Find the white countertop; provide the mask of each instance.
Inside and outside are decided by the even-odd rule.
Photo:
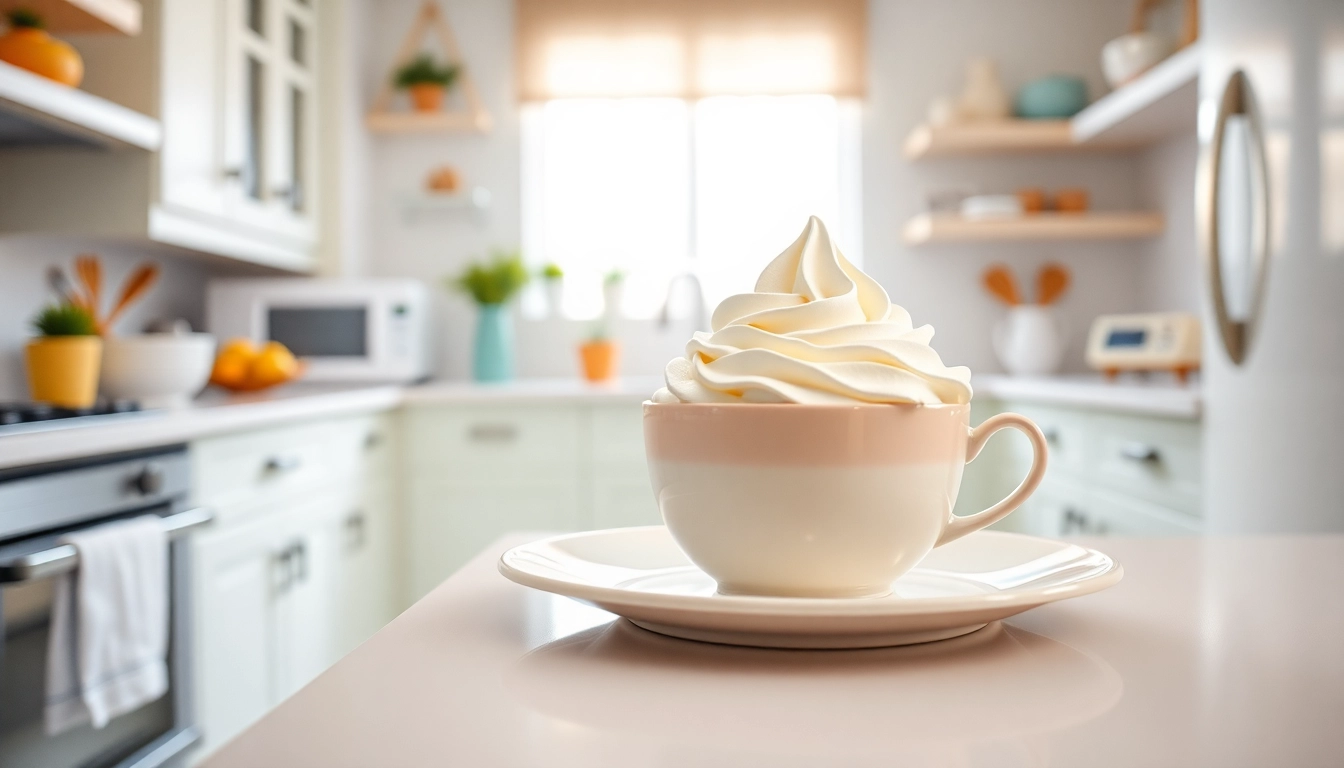
[[[208,760],[209,768],[310,765],[631,766],[975,765],[980,766],[1319,766],[1344,764],[1344,657],[1337,648],[1344,626],[1344,536],[1178,539],[1096,539],[1086,542],[1123,562],[1126,578],[1105,592],[1040,607],[962,638],[901,648],[848,651],[783,651],[706,644],[654,635],[602,611],[510,583],[495,570],[500,553],[536,534],[500,540],[368,641]]]
[[[1147,379],[1124,375],[1114,382],[1109,382],[1099,375],[1080,375],[1037,377],[1019,377],[993,374],[972,376],[973,397],[1028,402],[1174,418],[1199,419],[1202,409],[1202,396],[1198,378],[1185,385],[1178,384],[1170,376]]]
[[[211,387],[188,407],[83,419],[63,420],[43,423],[34,431],[0,431],[0,469],[186,442],[214,434],[267,427],[295,421],[393,409],[403,404],[429,404],[603,402],[639,404],[663,384],[656,378],[634,378],[597,386],[577,379],[528,379],[499,384],[478,384],[470,382],[436,382],[412,386],[294,384],[259,393],[233,395]]]
[[[504,402],[535,402],[546,403],[569,402],[625,402],[637,404],[649,399],[664,383],[662,377],[629,377],[609,383],[595,384],[576,378],[554,379],[521,379],[495,384],[487,384],[463,381],[435,382],[406,388],[404,402],[411,405]]]

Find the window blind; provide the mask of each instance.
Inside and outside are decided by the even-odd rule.
[[[713,96],[820,94],[856,98],[865,96],[867,1],[863,0],[516,0],[516,46],[519,99],[527,101],[582,97],[671,97],[693,99]]]

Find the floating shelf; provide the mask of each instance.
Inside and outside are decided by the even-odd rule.
[[[1201,61],[1200,44],[1195,43],[1177,52],[1136,79],[1096,101],[1071,120],[1072,137],[1075,142],[1087,146],[1095,143],[1140,146],[1151,144],[1177,134],[1195,135],[1198,106],[1198,78]]]
[[[130,147],[148,150],[158,150],[162,139],[162,127],[158,120],[83,91],[63,85],[0,61],[0,146],[80,144],[114,148]]]
[[[1141,147],[1181,133],[1194,134],[1198,96],[1198,76],[1201,60],[1200,46],[1197,42],[1179,51],[1133,81],[1099,99],[1070,120],[1004,120],[958,123],[935,127],[924,124],[916,127],[905,140],[904,155],[911,160],[953,155],[996,154],[1082,150],[1110,150]]]
[[[488,189],[479,186],[461,192],[451,193],[418,192],[404,195],[400,202],[404,217],[409,221],[414,220],[425,214],[444,211],[465,211],[478,216],[490,207],[492,196]]]
[[[953,214],[922,214],[910,220],[903,229],[903,240],[910,245],[961,242],[984,242],[1136,239],[1156,236],[1163,231],[1165,224],[1162,214],[1146,212],[1093,212],[1089,213],[1044,213],[1014,217],[969,219]]]
[[[907,138],[904,147],[905,156],[912,160],[941,156],[975,154],[1035,152],[1076,149],[1068,120],[995,120],[977,122],[953,123],[943,126],[919,125]]]
[[[423,113],[409,112],[372,112],[366,116],[366,124],[371,132],[394,134],[444,132],[466,132],[487,133],[493,125],[489,115],[485,113],[459,113],[445,112]]]
[[[0,12],[6,13],[16,9],[32,10],[40,16],[49,31],[56,34],[79,33],[108,33],[132,36],[140,34],[142,19],[142,8],[137,0],[0,0]]]

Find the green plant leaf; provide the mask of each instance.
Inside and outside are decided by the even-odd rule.
[[[409,88],[416,85],[428,84],[450,88],[461,72],[460,66],[450,63],[438,64],[430,54],[423,53],[399,69],[394,76],[394,84],[399,88]]]
[[[92,336],[97,334],[96,323],[93,316],[88,310],[70,303],[50,305],[42,309],[32,320],[32,327],[41,336],[49,337],[58,336]]]
[[[458,276],[450,280],[450,284],[471,296],[479,304],[490,305],[507,303],[528,281],[529,275],[520,255],[516,252],[494,251],[490,261],[472,263]]]

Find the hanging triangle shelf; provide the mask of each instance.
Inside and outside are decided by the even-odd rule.
[[[452,89],[461,95],[462,107],[457,109],[422,112],[408,109],[399,111],[392,107],[395,92],[392,76],[386,78],[371,111],[365,116],[368,129],[377,133],[451,132],[487,132],[492,126],[491,116],[485,108],[470,73],[465,64],[451,27],[439,10],[435,0],[425,0],[398,53],[393,68],[394,73],[413,59],[419,51],[423,38],[431,33],[437,36],[444,55],[462,69]]]

